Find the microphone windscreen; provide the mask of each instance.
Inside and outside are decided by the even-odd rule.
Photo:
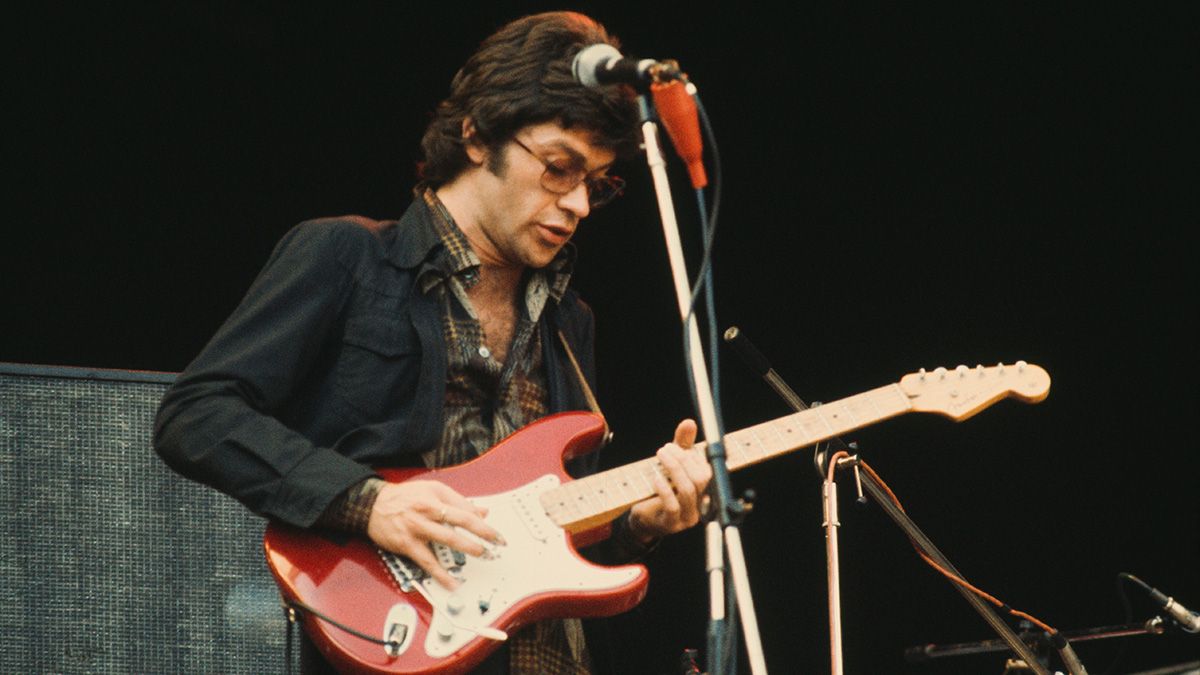
[[[583,48],[575,57],[572,63],[572,72],[575,80],[587,87],[596,87],[602,84],[597,78],[596,74],[599,69],[612,60],[622,58],[620,53],[614,46],[604,43],[597,43]]]

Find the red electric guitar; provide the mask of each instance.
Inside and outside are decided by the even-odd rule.
[[[477,559],[439,545],[433,547],[443,565],[462,582],[454,592],[447,591],[404,557],[383,552],[363,538],[332,539],[315,532],[274,524],[267,527],[264,543],[268,564],[286,601],[303,604],[332,621],[302,611],[306,630],[330,661],[349,673],[464,673],[479,663],[517,628],[545,618],[607,616],[629,610],[644,597],[649,574],[641,564],[604,568],[579,557],[574,548],[607,536],[609,522],[636,502],[654,496],[653,475],[661,469],[653,457],[574,481],[564,472],[562,460],[595,450],[605,434],[604,420],[593,413],[571,412],[553,415],[525,427],[474,461],[441,470],[382,470],[387,480],[436,479],[488,508],[487,521],[508,543]],[[727,463],[732,471],[910,411],[939,413],[960,422],[1008,395],[1036,403],[1048,394],[1050,380],[1043,368],[1018,361],[1015,365],[914,372],[889,385],[726,435]],[[376,639],[362,639],[345,628]]]

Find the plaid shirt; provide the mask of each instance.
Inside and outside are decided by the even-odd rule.
[[[570,279],[571,249],[565,249],[544,269],[529,271],[526,277],[524,302],[519,309],[513,337],[504,363],[498,362],[485,344],[482,328],[468,295],[468,290],[478,282],[480,262],[462,233],[432,190],[426,189],[422,196],[429,206],[438,235],[444,246],[432,265],[417,277],[423,292],[437,292],[441,304],[443,328],[448,358],[448,372],[445,403],[445,424],[440,444],[422,456],[430,468],[459,464],[479,456],[521,427],[548,414],[549,399],[542,368],[542,345],[537,323],[547,302],[560,300]]]

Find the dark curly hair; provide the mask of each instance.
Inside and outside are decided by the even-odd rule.
[[[572,59],[585,46],[605,42],[619,48],[619,42],[608,34],[604,27],[590,17],[574,12],[550,12],[528,16],[509,23],[484,40],[452,80],[450,95],[438,105],[421,141],[424,157],[419,167],[422,180],[435,188],[451,180],[469,165],[462,136],[463,120],[469,117],[475,129],[475,140],[487,146],[494,158],[517,131],[529,125],[554,121],[566,128],[581,128],[591,133],[593,143],[626,158],[637,149],[637,111],[634,92],[621,84],[589,89],[576,82],[571,71]]]

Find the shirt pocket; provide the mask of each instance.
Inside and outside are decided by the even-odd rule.
[[[396,416],[412,401],[420,369],[421,347],[416,332],[407,316],[362,315],[348,318],[343,335],[341,349],[336,368],[336,397],[342,408],[353,415],[357,421],[366,423],[382,421]]]

